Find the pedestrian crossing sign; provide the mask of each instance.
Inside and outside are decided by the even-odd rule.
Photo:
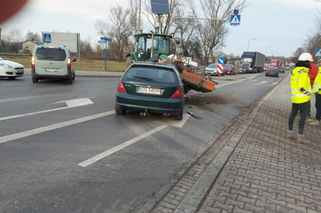
[[[44,34],[44,43],[51,43],[51,34]]]
[[[316,57],[321,57],[321,49],[316,49],[315,56]]]
[[[240,25],[240,21],[241,15],[231,15],[231,19],[230,24],[233,25]]]

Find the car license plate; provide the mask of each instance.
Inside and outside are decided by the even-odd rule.
[[[157,88],[142,87],[138,87],[137,90],[138,93],[150,94],[154,94],[159,95],[161,94],[161,89]]]
[[[59,69],[55,69],[47,68],[46,71],[51,72],[57,72],[58,70]]]

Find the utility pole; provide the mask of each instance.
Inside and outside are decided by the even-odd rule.
[[[141,0],[139,2],[139,18],[138,31],[142,30],[141,29]]]

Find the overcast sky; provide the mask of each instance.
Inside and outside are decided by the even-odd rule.
[[[304,40],[311,32],[316,30],[315,21],[319,14],[316,7],[321,10],[321,3],[316,0],[250,0],[251,4],[241,12],[241,25],[236,27],[228,25],[230,29],[229,35],[225,38],[226,46],[222,50],[227,54],[241,55],[243,51],[247,50],[249,39],[257,38],[250,41],[250,50],[257,51],[267,55],[284,56],[291,56],[294,51],[303,44]],[[71,32],[80,33],[82,39],[90,38],[94,44],[100,37],[97,33],[94,26],[98,18],[108,20],[109,8],[118,4],[125,7],[127,6],[127,0],[104,0],[54,0],[50,1],[38,0],[29,0],[28,4],[17,15],[1,25],[4,34],[8,33],[13,26],[21,29],[25,33],[29,30],[41,34],[42,31],[48,31]]]

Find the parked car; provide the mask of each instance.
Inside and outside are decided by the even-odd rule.
[[[279,72],[278,68],[271,66],[266,70],[265,76],[270,76],[279,77]]]
[[[285,73],[285,68],[286,67],[282,66],[278,68],[279,72],[281,73]]]
[[[76,58],[72,58],[70,51],[67,47],[59,46],[36,45],[33,51],[33,54],[31,58],[32,76],[32,82],[35,83],[42,79],[62,79],[67,80],[68,84],[72,84],[75,77],[75,73],[72,62],[76,62]]]
[[[225,74],[230,75],[235,74],[235,72],[234,65],[230,64],[225,64],[223,68],[224,75]]]
[[[24,72],[24,66],[18,63],[12,61],[6,60],[0,57],[0,77],[6,77],[12,80],[17,78],[23,76]]]
[[[179,73],[175,66],[167,64],[155,63],[148,63],[138,62],[140,63],[135,63],[129,67],[119,82],[116,95],[115,111],[117,115],[124,115],[127,110],[131,110],[148,113],[161,113],[165,116],[169,116],[171,115],[178,120],[182,120],[183,116],[184,94],[183,85],[180,79]]]
[[[217,75],[219,74],[218,69],[218,65],[216,64],[212,64],[208,65],[205,69],[205,75]],[[220,75],[224,75],[223,73]]]

